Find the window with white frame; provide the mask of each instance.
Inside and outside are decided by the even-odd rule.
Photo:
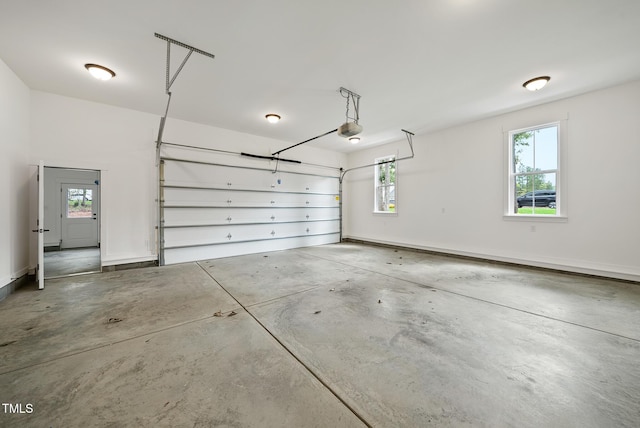
[[[396,160],[395,156],[389,156],[375,159],[375,202],[374,211],[380,213],[396,213],[396,193],[397,189],[396,182]]]
[[[561,202],[558,187],[560,179],[559,155],[560,151],[560,123],[553,123],[509,132],[509,153],[510,157],[509,186],[509,205],[508,214],[513,215],[558,216]]]

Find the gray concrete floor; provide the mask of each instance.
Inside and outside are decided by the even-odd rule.
[[[101,266],[100,248],[87,248],[69,249],[57,251],[44,252],[44,272],[45,278],[52,278],[90,272],[100,272]]]
[[[339,244],[176,265],[49,280],[43,292],[26,286],[0,303],[0,401],[32,407],[32,413],[11,414],[0,408],[0,426],[69,427],[110,426],[348,427],[352,426],[409,427],[640,427],[640,285],[452,258],[402,250],[343,243]]]

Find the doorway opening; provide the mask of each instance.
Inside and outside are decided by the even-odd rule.
[[[44,222],[46,229],[44,236],[44,262],[43,276],[47,279],[97,272],[101,272],[100,229],[100,171],[49,167],[44,167]]]

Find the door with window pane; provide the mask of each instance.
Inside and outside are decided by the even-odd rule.
[[[98,224],[99,202],[97,185],[81,184],[62,184],[61,189],[62,202],[61,219],[61,249],[89,247],[98,247]]]

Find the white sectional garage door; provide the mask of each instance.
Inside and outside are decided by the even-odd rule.
[[[340,242],[339,177],[335,168],[322,170],[315,166],[260,160],[235,155],[192,153],[188,156],[163,153],[160,162],[160,210],[159,214],[160,264],[168,264]]]

